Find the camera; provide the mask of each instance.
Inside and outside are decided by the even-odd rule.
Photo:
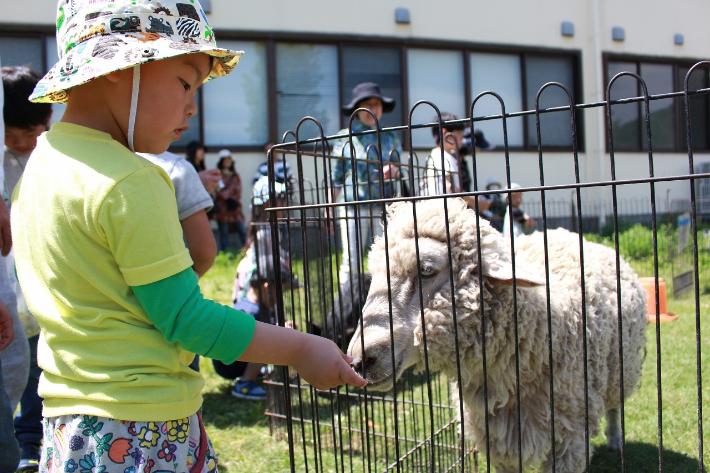
[[[490,143],[486,139],[482,131],[480,130],[474,130],[472,133],[472,128],[465,128],[464,135],[461,147],[459,151],[462,156],[469,155],[473,153],[474,146],[480,149],[491,149],[492,147]]]

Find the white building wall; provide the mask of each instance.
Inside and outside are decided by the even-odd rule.
[[[710,58],[710,31],[705,20],[710,17],[710,3],[705,0],[681,0],[672,4],[661,0],[631,0],[623,2],[608,0],[591,0],[571,2],[567,0],[511,0],[507,2],[477,2],[458,0],[445,3],[420,0],[362,0],[355,2],[324,0],[264,0],[255,3],[230,0],[212,0],[211,22],[217,32],[254,31],[276,33],[298,33],[390,38],[464,42],[483,44],[571,49],[582,52],[582,97],[585,102],[602,100],[604,92],[602,53],[613,53],[681,58]],[[608,155],[605,151],[604,117],[600,113],[585,113],[585,152],[580,155],[581,181],[596,181],[610,178]],[[0,24],[16,25],[50,26],[54,23],[56,2],[52,0],[28,0],[20,2],[4,5]],[[537,185],[538,179],[537,153],[512,153],[511,158],[513,179],[523,185]],[[647,155],[640,153],[618,153],[616,157],[618,178],[648,176]],[[546,153],[547,183],[571,182],[568,153]],[[654,154],[656,176],[687,173],[687,155],[675,154]],[[502,153],[482,153],[479,168],[479,175],[505,177],[502,171]],[[246,182],[264,157],[255,153],[240,153],[236,162]],[[673,198],[688,198],[688,182],[658,184],[657,194],[665,196],[669,190]],[[393,19],[396,7],[407,7],[411,14],[411,25],[397,25]],[[575,27],[575,36],[571,38],[560,36],[561,21],[572,21]],[[619,198],[633,198],[639,195],[639,187],[619,187]],[[615,25],[624,28],[627,38],[622,42],[612,41],[611,30]],[[609,192],[590,190],[584,194],[602,200]],[[684,34],[685,45],[674,46],[673,38],[676,33]],[[710,161],[709,155],[696,155],[696,162]],[[244,202],[247,209],[249,197],[245,191]],[[674,14],[681,9],[685,14]]]

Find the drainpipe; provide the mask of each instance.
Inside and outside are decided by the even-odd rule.
[[[602,0],[591,0],[592,36],[592,46],[594,83],[594,96],[592,100],[601,100],[604,96],[604,74],[602,58],[602,45],[601,16]],[[594,146],[590,158],[597,157],[598,165],[598,179],[601,180],[605,174],[606,154],[605,113],[596,113],[596,124],[597,132],[594,137]],[[599,227],[602,228],[606,222],[606,215],[604,209],[607,205],[602,205],[599,214]],[[597,200],[602,201],[603,191],[601,188],[597,191]],[[588,169],[591,171],[591,165]]]

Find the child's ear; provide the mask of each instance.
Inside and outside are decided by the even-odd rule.
[[[130,73],[132,74],[132,69],[127,69],[129,70],[123,70],[111,72],[103,77],[107,80],[113,84],[115,84],[119,82],[125,78],[123,77]]]

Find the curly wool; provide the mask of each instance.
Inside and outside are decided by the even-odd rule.
[[[545,254],[542,233],[515,239],[515,267],[518,284],[515,301],[512,286],[499,279],[500,274],[511,267],[509,242],[484,220],[480,220],[480,248],[483,265],[483,301],[482,308],[478,262],[479,248],[475,215],[461,200],[449,200],[448,205],[448,227],[455,285],[455,299],[465,432],[482,446],[486,436],[483,364],[483,341],[486,349],[487,393],[490,452],[495,466],[502,471],[518,471],[518,411],[516,371],[516,326],[518,337],[519,383],[522,453],[523,465],[551,464],[551,437],[550,376],[553,375],[555,446],[558,472],[582,472],[585,467],[585,390],[583,340],[583,312],[586,312],[588,423],[590,439],[597,434],[601,417],[621,406],[621,361],[619,357],[619,322],[623,337],[623,397],[627,398],[637,387],[645,354],[645,293],[635,273],[622,258],[619,267],[622,320],[618,319],[615,253],[610,248],[584,241],[584,266],[585,302],[581,290],[582,281],[578,235],[562,229],[548,231],[549,290],[550,294],[549,321],[552,331],[552,367],[550,366],[547,295],[545,286],[521,287],[527,281],[545,281]],[[430,367],[445,372],[452,379],[457,379],[451,292],[448,284],[429,298],[424,313]],[[409,246],[398,243],[414,237],[411,204],[394,204],[388,211],[390,271],[416,275],[416,257]],[[416,205],[418,237],[448,242],[441,201],[427,201]],[[384,271],[384,258],[375,257],[385,249],[381,239],[375,243],[370,262],[372,272]],[[420,323],[415,330],[415,344],[423,348],[423,331]],[[517,322],[514,308],[517,303]]]

